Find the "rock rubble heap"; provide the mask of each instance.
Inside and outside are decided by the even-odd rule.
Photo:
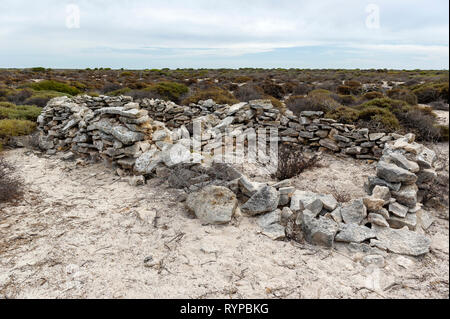
[[[145,178],[151,174],[167,179],[170,186],[184,191],[180,199],[186,200],[186,206],[205,224],[223,224],[242,214],[256,219],[262,233],[275,240],[289,238],[331,247],[337,242],[361,244],[396,253],[417,256],[429,252],[430,240],[423,234],[433,221],[419,202],[437,175],[432,168],[437,157],[432,151],[414,141],[414,134],[402,135],[371,132],[324,118],[322,112],[304,112],[298,117],[286,110],[283,114],[265,99],[230,106],[216,104],[211,100],[187,107],[164,101],[146,99],[135,102],[129,97],[99,97],[79,96],[71,99],[66,97],[56,98],[49,102],[38,119],[40,134],[40,147],[50,154],[65,150],[67,159],[77,155],[104,160],[117,168],[119,175],[133,174],[129,181],[135,185],[145,183]],[[235,137],[251,129],[272,127],[279,129],[279,142],[301,144],[306,148],[333,151],[363,159],[379,159],[376,176],[370,178],[366,184],[367,196],[345,204],[339,204],[333,196],[295,189],[289,181],[261,183],[253,182],[228,164],[218,163],[210,156],[218,134],[225,131]],[[197,153],[193,151],[191,137],[194,120],[201,124],[203,131],[197,143],[201,144],[203,150]]]

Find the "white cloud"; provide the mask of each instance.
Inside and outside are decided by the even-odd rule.
[[[69,2],[53,0],[30,1],[20,0],[3,0],[0,4],[0,38],[5,45],[3,55],[9,55],[12,61],[24,51],[37,55],[85,55],[87,60],[93,54],[102,54],[107,58],[141,56],[157,56],[162,52],[148,48],[179,50],[165,54],[174,58],[187,56],[194,57],[210,56],[223,57],[237,57],[249,54],[264,54],[279,49],[315,46],[323,46],[325,51],[343,48],[352,48],[361,53],[374,52],[391,52],[397,56],[414,53],[417,57],[437,56],[441,59],[448,58],[448,0],[399,0],[395,1],[381,0],[375,1],[380,7],[380,30],[370,30],[365,25],[367,15],[365,8],[368,3],[357,0],[294,1],[290,0],[190,0],[145,1],[141,0],[115,1],[97,0],[73,0]],[[70,3],[78,4],[81,12],[81,29],[69,29],[65,27],[66,14],[65,5]],[[449,64],[442,62],[443,67]]]

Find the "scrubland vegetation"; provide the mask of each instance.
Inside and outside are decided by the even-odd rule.
[[[286,107],[296,113],[306,110],[317,110],[324,111],[328,117],[348,123],[399,132],[412,131],[417,134],[420,140],[433,141],[448,140],[448,127],[437,125],[430,107],[419,106],[418,104],[427,104],[437,108],[445,107],[448,103],[449,71],[397,70],[318,70],[284,69],[180,69],[112,70],[108,68],[102,68],[78,70],[56,70],[37,67],[29,69],[0,69],[0,139],[10,136],[27,134],[34,129],[36,118],[42,109],[51,98],[64,95],[71,96],[86,94],[93,96],[103,95],[129,95],[136,99],[147,98],[159,98],[185,105],[208,99],[212,99],[221,104],[231,104],[254,99],[269,98],[276,107],[282,109]]]

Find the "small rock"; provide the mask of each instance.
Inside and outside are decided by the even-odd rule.
[[[372,197],[365,197],[363,200],[365,207],[366,205],[367,210],[371,212],[376,211],[378,211],[382,209],[385,203],[386,202],[382,199],[376,198]]]
[[[383,227],[389,227],[389,224],[384,217],[379,214],[374,213],[370,213],[368,216],[368,221],[372,224],[374,224]]]
[[[413,208],[416,206],[417,202],[417,197],[418,189],[417,185],[414,184],[410,185],[403,185],[398,192],[393,190],[392,194],[392,198],[393,197],[400,203],[407,206],[409,208]]]
[[[406,216],[408,212],[408,208],[396,202],[389,205],[389,212],[390,212],[395,215],[402,218],[406,217]]]
[[[362,199],[358,199],[353,201],[349,204],[346,205],[341,208],[341,213],[343,221],[348,224],[352,223],[359,224],[367,217],[367,210],[365,205],[364,204]]]
[[[129,185],[134,186],[138,186],[145,185],[145,180],[144,176],[140,175],[142,176],[132,176],[128,178],[128,181]]]
[[[413,173],[396,165],[392,164],[382,161],[380,161],[377,166],[377,176],[382,179],[391,183],[402,183],[411,184],[416,182],[417,176]]]
[[[426,230],[430,228],[434,221],[434,218],[426,211],[421,209],[417,213],[417,220],[418,224],[422,227],[423,230]]]
[[[367,240],[372,238],[376,238],[376,232],[371,229],[365,226],[360,225],[352,223],[350,224],[345,224],[341,223],[339,226],[339,231],[336,236],[335,240],[341,242],[347,242],[360,243]]]
[[[400,229],[406,226],[407,227],[412,231],[416,230],[417,222],[417,218],[416,214],[407,214],[405,218],[401,218],[396,216],[391,216],[388,220],[390,227],[396,229]]]
[[[338,230],[338,225],[333,221],[327,218],[320,216],[319,219],[314,218],[313,214],[306,210],[301,214],[301,223],[302,229],[304,233],[306,241],[312,244],[317,245],[328,247],[332,247],[334,240],[336,234]]]
[[[241,210],[245,213],[252,216],[267,212],[274,211],[278,206],[280,196],[278,191],[274,188],[269,186],[264,186],[258,191],[243,205],[242,204]]]
[[[306,205],[305,204],[305,209],[309,210],[314,216],[316,216],[321,212],[323,208],[323,204],[321,200],[319,199],[317,199],[312,202]]]
[[[372,193],[372,197],[374,198],[383,199],[386,205],[388,203],[391,197],[390,191],[388,187],[376,185],[373,190]]]

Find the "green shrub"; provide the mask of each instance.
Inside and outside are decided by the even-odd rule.
[[[260,85],[263,90],[265,94],[269,95],[278,99],[283,97],[285,93],[283,86],[276,84],[273,82],[269,80],[268,80],[266,81],[265,81]]]
[[[356,104],[358,100],[357,99],[355,96],[351,95],[336,95],[338,96],[333,96],[336,101],[344,105],[349,106]]]
[[[376,107],[372,106],[373,107],[367,107],[360,111],[358,115],[358,119],[363,121],[368,122],[378,123],[382,125],[382,127],[389,131],[396,130],[400,129],[400,124],[398,119],[396,117],[392,112],[385,108]]]
[[[368,100],[371,100],[379,98],[384,98],[384,96],[381,92],[371,91],[372,92],[368,92],[363,95],[364,98]]]
[[[130,93],[131,89],[127,87],[126,87],[124,88],[123,88],[115,90],[108,92],[105,93],[106,95],[111,96],[115,96],[126,95],[129,91]]]
[[[449,126],[445,125],[439,125],[435,126],[440,130],[440,141],[444,142],[448,142],[449,140]]]
[[[214,88],[209,88],[195,91],[194,93],[182,101],[182,105],[188,105],[191,103],[197,103],[201,100],[213,99],[216,103],[221,104],[227,104],[232,105],[240,102],[235,97],[227,91],[216,87],[212,87]]]
[[[14,136],[29,135],[34,131],[36,127],[36,123],[26,120],[6,119],[2,119],[0,122],[0,138],[5,138],[10,136]]]
[[[238,83],[244,83],[248,82],[252,80],[252,78],[247,76],[238,76],[233,79],[233,82]]]
[[[10,103],[0,102],[0,119],[12,119],[25,120],[36,121],[42,110],[42,109],[33,105],[25,105],[17,106]]]
[[[330,111],[326,113],[325,117],[337,120],[339,122],[349,124],[354,124],[358,119],[358,115],[359,115],[358,111],[352,108],[344,106],[340,106],[335,109]]]
[[[30,69],[32,70],[30,71],[37,72],[44,72],[47,70],[43,67],[34,67]]]
[[[81,93],[81,91],[75,87],[68,85],[64,83],[51,80],[45,80],[43,81],[31,84],[30,86],[33,90],[40,91],[54,91],[64,93],[66,93],[70,95],[76,95],[80,93]]]
[[[366,108],[374,107],[386,109],[393,113],[393,114],[404,113],[410,110],[412,108],[404,101],[399,100],[395,100],[388,98],[377,98],[357,106],[356,107],[357,109],[362,110]]]
[[[128,71],[124,72],[123,72],[119,75],[122,77],[129,77],[133,76],[133,73]]]
[[[352,90],[351,91],[351,87],[342,85],[337,87],[337,93],[341,95],[350,95]]]
[[[168,100],[175,102],[179,101],[181,97],[189,91],[188,87],[183,84],[178,83],[174,82],[160,82],[149,87],[148,90],[152,91],[158,94],[161,99]]]
[[[447,81],[443,83],[426,83],[415,87],[412,91],[417,97],[419,103],[425,104],[433,102],[440,100],[448,101],[449,97],[449,85]]]
[[[392,99],[405,101],[406,102],[411,105],[416,105],[418,101],[418,99],[416,95],[407,89],[392,89],[387,92],[387,96]]]
[[[24,104],[29,105],[35,105],[40,107],[44,107],[48,102],[49,100],[53,99],[52,98],[69,95],[64,93],[53,91],[36,91],[38,92],[33,92],[33,94],[23,102]]]

